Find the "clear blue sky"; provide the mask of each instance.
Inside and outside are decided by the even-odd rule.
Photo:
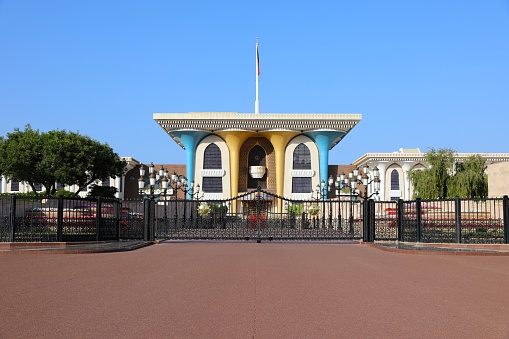
[[[120,155],[133,157],[143,162],[185,163],[185,151],[178,147],[152,119],[152,113],[202,111],[220,111],[253,112],[255,95],[255,42],[258,35],[260,46],[260,112],[265,113],[361,113],[364,119],[330,152],[330,164],[348,164],[368,152],[392,152],[402,148],[451,148],[459,152],[509,152],[509,0],[353,1],[349,0],[313,1],[200,1],[14,0],[0,0],[0,136],[28,124],[42,131],[61,129],[79,132],[111,146]]]

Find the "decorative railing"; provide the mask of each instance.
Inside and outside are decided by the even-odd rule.
[[[259,189],[234,198],[219,200],[184,200],[143,200],[125,201],[98,199],[59,198],[18,198],[14,195],[0,198],[0,242],[55,242],[120,240],[189,239],[328,240],[400,241],[436,243],[508,243],[509,229],[509,203],[507,197],[492,199],[459,199],[398,201],[349,200],[333,199],[287,199]]]

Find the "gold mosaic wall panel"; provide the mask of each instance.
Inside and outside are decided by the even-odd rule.
[[[264,149],[266,153],[267,181],[267,191],[274,191],[276,188],[276,169],[274,149],[270,141],[262,137],[251,137],[245,141],[240,150],[239,169],[239,184],[238,182],[239,192],[247,192],[248,172],[248,158],[249,152],[254,146],[258,145]]]

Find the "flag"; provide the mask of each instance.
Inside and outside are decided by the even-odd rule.
[[[257,66],[257,70],[259,76],[260,74],[260,70],[259,59],[258,44],[256,46],[256,50]]]

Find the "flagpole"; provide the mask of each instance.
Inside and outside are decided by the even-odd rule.
[[[255,114],[259,114],[260,110],[259,103],[259,72],[260,74],[259,66],[259,62],[258,43],[258,37],[256,37],[256,85],[255,104]]]

